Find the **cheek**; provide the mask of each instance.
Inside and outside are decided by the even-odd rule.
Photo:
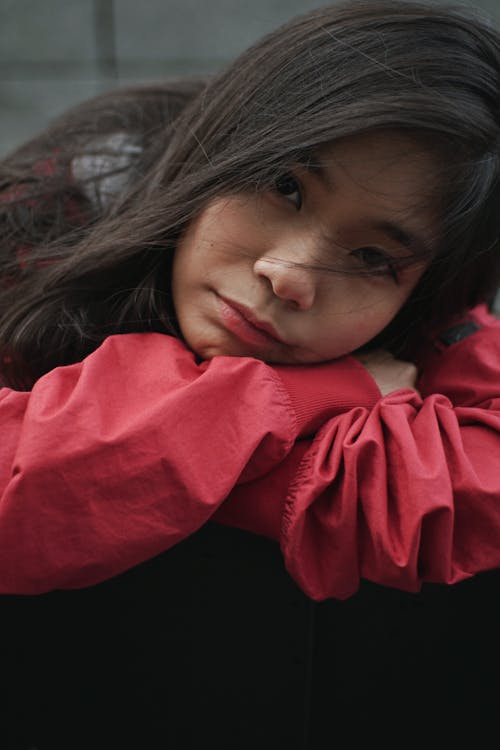
[[[350,294],[345,297],[349,302],[333,310],[325,317],[330,322],[324,341],[327,346],[330,341],[332,346],[337,345],[346,353],[353,351],[367,343],[381,332],[394,318],[408,297],[410,291],[397,288],[382,288],[375,290],[371,288],[358,289],[355,294],[353,289]]]
[[[358,319],[353,327],[353,348],[358,348],[364,345],[374,338],[389,324],[396,314],[397,310],[392,311],[383,313],[385,314],[364,315],[362,320]]]
[[[374,304],[371,310],[366,303],[363,316],[359,316],[356,326],[358,338],[363,339],[356,345],[359,347],[367,343],[383,331],[394,319],[405,305],[413,290],[417,285],[422,272],[417,275],[413,274],[413,277],[410,283],[388,294],[386,299],[378,304]]]
[[[201,222],[194,222],[186,231],[178,243],[174,255],[172,270],[172,291],[174,299],[174,306],[181,299],[183,294],[194,284],[198,282],[208,271],[207,264],[210,257],[210,239],[206,238]]]

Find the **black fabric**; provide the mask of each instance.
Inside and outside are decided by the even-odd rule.
[[[287,575],[277,545],[244,532],[211,524],[172,550],[119,577],[89,589],[52,593],[37,597],[3,597],[0,601],[2,676],[2,722],[0,746],[6,750],[161,749],[227,748],[233,750],[318,750],[337,746],[340,737],[361,740],[408,743],[412,738],[462,740],[469,732],[475,737],[497,723],[500,708],[499,573],[487,574],[453,587],[428,586],[417,596],[363,582],[359,594],[344,602],[330,601],[315,605],[302,594]]]
[[[439,339],[445,346],[450,346],[461,341],[481,329],[479,325],[472,321],[468,321],[448,329],[439,335]]]

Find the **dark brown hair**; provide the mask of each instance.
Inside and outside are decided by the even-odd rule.
[[[430,266],[405,306],[376,342],[398,353],[412,351],[424,325],[436,325],[480,301],[490,302],[500,280],[499,226],[500,62],[498,32],[486,21],[466,9],[394,0],[360,0],[317,10],[294,20],[262,39],[216,77],[105,95],[68,113],[48,131],[7,158],[0,170],[0,188],[24,184],[23,201],[15,191],[0,210],[2,231],[1,266],[5,281],[0,297],[0,340],[4,354],[4,380],[17,387],[29,387],[36,378],[55,366],[81,359],[111,333],[154,330],[178,334],[170,296],[170,262],[181,232],[209,200],[222,194],[268,189],[291,165],[310,161],[326,143],[367,131],[395,129],[409,133],[439,157],[441,227]],[[62,209],[79,188],[67,184],[65,169],[75,155],[88,153],[97,137],[120,130],[136,138],[144,150],[129,169],[127,188],[104,210],[87,204],[87,219],[83,228]],[[33,165],[50,151],[57,151],[60,170],[50,177],[33,174]],[[19,261],[19,246],[26,248]],[[26,203],[26,190],[33,200]]]

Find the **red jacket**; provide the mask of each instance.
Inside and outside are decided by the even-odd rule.
[[[422,581],[453,583],[477,572],[500,566],[500,414],[500,323],[480,308],[472,315],[478,330],[458,342],[427,352],[419,391],[401,390],[381,398],[371,377],[352,356],[320,366],[273,368],[255,359],[221,357],[199,364],[179,340],[158,334],[114,335],[81,363],[56,369],[39,380],[30,393],[0,389],[2,437],[0,452],[0,593],[31,593],[89,585],[116,574],[176,544],[211,518],[279,539],[289,573],[311,598],[346,597],[356,591],[360,577],[408,590],[417,590]]]
[[[271,367],[250,358],[219,358],[199,365],[178,340],[158,334],[112,336],[82,363],[55,370],[39,380],[30,394],[0,388],[0,593],[38,593],[54,588],[87,586],[114,575],[174,545],[200,527],[209,518],[279,540],[289,573],[311,598],[346,597],[355,592],[361,578],[413,591],[424,581],[451,583],[500,565],[500,397],[500,323],[480,308],[468,316],[469,323],[443,335],[421,358],[420,396],[413,390],[396,391],[383,399],[368,372],[352,356],[317,367]],[[44,175],[56,168],[52,159],[42,165]],[[71,200],[65,209],[74,213],[80,210]]]

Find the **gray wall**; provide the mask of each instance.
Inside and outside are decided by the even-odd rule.
[[[324,0],[164,0],[0,0],[0,156],[35,133],[68,106],[116,85],[136,81],[156,80],[174,74],[216,70],[264,33],[296,14],[326,4]],[[500,0],[478,0],[476,4],[500,20]]]

